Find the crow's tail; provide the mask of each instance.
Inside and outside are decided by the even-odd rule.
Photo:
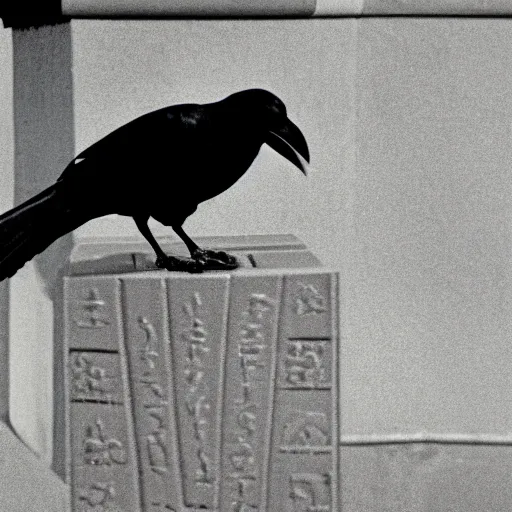
[[[0,216],[0,281],[13,276],[24,264],[46,248],[59,237],[78,226],[76,220],[70,211],[62,205],[59,196],[59,182],[25,202]]]

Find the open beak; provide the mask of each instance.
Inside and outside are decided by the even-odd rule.
[[[305,139],[301,131],[293,122],[286,118],[282,127],[276,130],[269,131],[265,142],[272,148],[293,164],[306,176],[309,168],[309,150]]]

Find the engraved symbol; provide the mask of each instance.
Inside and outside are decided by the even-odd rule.
[[[162,400],[162,403],[166,403],[165,398],[165,393],[161,385],[157,383],[156,379],[147,378],[143,378],[138,381],[148,388],[155,397]],[[153,404],[148,404],[150,405],[145,404],[146,407],[153,407]]]
[[[241,410],[237,418],[237,422],[240,427],[247,432],[247,436],[253,434],[256,429],[256,421],[257,417],[254,412],[250,412],[249,408]],[[255,409],[255,406],[252,406],[252,409]]]
[[[275,301],[267,296],[266,294],[258,293],[254,293],[250,295],[249,304],[249,311],[250,315],[254,315],[258,318],[262,318],[263,314],[274,306]]]
[[[147,448],[151,470],[158,474],[162,474],[167,472],[167,462],[168,464],[167,452],[165,444],[165,432],[161,430],[160,431],[156,431],[146,437]]]
[[[184,370],[187,383],[190,385],[189,390],[196,390],[201,382],[204,376],[204,372],[202,371],[188,368]]]
[[[155,361],[158,357],[159,353],[151,348],[156,345],[157,341],[156,331],[154,327],[149,321],[146,317],[139,316],[137,321],[138,325],[143,331],[145,335],[145,341],[144,348],[140,352],[140,357],[143,362],[147,364],[149,370],[155,369]],[[147,371],[144,373],[148,373]]]
[[[202,410],[205,410],[207,413],[210,409],[210,405],[207,401],[205,396],[199,396],[195,401],[193,397],[189,397],[186,401],[187,410],[190,415],[194,418],[194,430],[195,438],[199,441],[203,441],[205,434],[203,427],[207,424],[207,420],[202,416]]]
[[[281,452],[294,453],[323,453],[331,451],[328,421],[326,414],[318,412],[304,411],[297,411],[292,420],[284,424],[282,435],[282,443],[280,449]]]
[[[187,393],[185,399],[186,412],[191,416],[195,442],[195,450],[197,458],[197,463],[194,480],[196,484],[211,486],[214,480],[212,463],[205,450],[210,405],[206,394],[200,394],[205,385],[203,378],[205,374],[202,369],[204,365],[201,357],[211,351],[207,344],[208,332],[202,319],[200,310],[203,304],[199,293],[195,292],[189,301],[183,303],[183,310],[189,323],[181,332],[182,339],[186,344],[186,366],[184,370],[184,374],[187,387]]]
[[[188,350],[187,361],[191,364],[201,367],[202,365],[201,355],[209,352],[210,351],[209,347],[204,346],[197,343],[190,342],[188,346]],[[205,340],[201,341],[204,342]]]
[[[199,483],[211,485],[214,480],[211,469],[211,462],[209,458],[203,449],[201,447],[196,451],[200,462],[200,466],[196,472],[196,482]]]
[[[164,429],[164,418],[163,413],[164,411],[162,407],[158,406],[152,406],[154,407],[150,407],[149,416],[155,420],[157,424],[156,429],[158,431]]]
[[[106,370],[94,364],[92,358],[83,353],[78,353],[73,356],[71,372],[72,370],[72,392],[78,394],[85,394],[92,395],[97,394],[101,396],[105,395],[107,393],[106,382]]]
[[[202,301],[199,293],[195,292],[191,300],[183,304],[183,309],[187,316],[191,322],[191,326],[184,330],[182,334],[187,341],[204,343],[207,335],[208,334],[204,326],[204,322],[201,320],[199,312],[202,305]]]
[[[286,353],[283,364],[285,387],[310,388],[323,388],[330,387],[330,383],[327,381],[324,358],[326,342],[313,340],[286,340]]]
[[[85,501],[89,507],[95,511],[101,512],[114,511],[119,510],[115,504],[114,501],[116,494],[113,482],[97,482],[92,484],[86,492],[81,492],[79,498],[80,501]]]
[[[146,436],[146,446],[151,470],[160,475],[167,473],[168,459],[168,453],[166,443],[166,434],[164,416],[165,410],[163,406],[154,406],[150,407],[146,407],[149,409],[149,415],[156,423],[156,425],[152,426],[152,432]]]
[[[317,474],[313,473],[306,473],[304,474],[293,474],[290,478],[290,512],[330,512],[331,508],[330,504],[331,500],[330,492],[331,480],[330,475]]]
[[[229,457],[232,464],[234,468],[238,471],[246,471],[254,466],[255,460],[254,451],[252,446],[248,442],[244,442],[244,438],[240,438],[237,446],[237,450],[231,453]]]
[[[307,285],[300,283],[296,294],[295,303],[295,311],[297,315],[320,314],[326,312],[326,301],[325,297],[321,295],[315,287],[311,284]]]
[[[238,355],[241,397],[234,398],[235,408],[233,412],[236,417],[236,430],[237,440],[230,448],[228,458],[232,471],[228,476],[235,481],[235,486],[230,488],[231,503],[230,512],[256,512],[259,508],[247,503],[247,495],[255,496],[257,484],[257,463],[253,437],[257,429],[258,409],[258,403],[253,401],[253,391],[258,389],[257,382],[262,380],[261,370],[265,368],[265,352],[267,348],[266,331],[269,326],[269,316],[275,308],[275,301],[263,293],[253,293],[248,297],[247,306],[241,314],[238,348]]]
[[[75,322],[79,328],[91,328],[93,329],[102,328],[110,324],[107,318],[103,315],[101,315],[101,311],[106,305],[105,301],[99,298],[99,293],[97,288],[91,288],[88,294],[84,300],[79,301],[82,306],[82,319]]]
[[[127,455],[122,443],[118,440],[114,438],[106,438],[103,424],[99,418],[97,418],[95,426],[90,425],[86,427],[86,438],[83,444],[84,460],[87,464],[96,465],[111,465],[112,463],[121,464],[125,464],[127,460]]]
[[[243,381],[244,383],[248,383],[250,380],[250,375],[255,372],[259,369],[264,367],[264,364],[260,360],[260,356],[263,351],[265,347],[262,345],[251,345],[250,347],[244,346],[239,346],[239,359],[242,371]]]
[[[241,327],[241,336],[243,342],[254,342],[263,338],[263,334],[261,330],[263,326],[261,322],[266,312],[271,310],[274,304],[273,300],[269,298],[264,294],[258,293],[254,293],[250,295],[248,308],[242,314],[245,319]]]
[[[201,355],[210,351],[209,347],[205,346],[208,333],[200,316],[199,311],[202,304],[201,298],[198,292],[195,292],[191,300],[183,304],[183,309],[190,321],[190,325],[182,331],[182,337],[187,343],[187,351],[188,349],[187,361],[191,364],[197,366],[202,366]]]

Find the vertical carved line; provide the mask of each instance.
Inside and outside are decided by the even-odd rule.
[[[271,352],[271,366],[270,373],[271,379],[268,396],[269,404],[267,422],[267,435],[265,436],[264,459],[262,466],[262,479],[261,496],[262,512],[267,512],[269,496],[268,490],[269,486],[270,464],[271,459],[274,411],[276,399],[275,389],[278,376],[277,373],[278,369],[277,364],[282,327],[282,318],[281,311],[284,305],[284,277],[280,275],[277,284],[276,298],[277,296],[275,317],[276,321],[274,327],[273,338],[274,344],[270,346]]]
[[[219,370],[217,405],[217,416],[216,420],[217,430],[217,452],[215,456],[215,467],[217,471],[217,476],[213,499],[214,509],[218,509],[220,497],[221,481],[223,477],[222,470],[223,436],[224,423],[223,418],[223,413],[224,397],[226,389],[226,371],[228,343],[228,329],[230,314],[230,300],[232,279],[228,273],[224,291],[223,311],[223,322],[221,336],[221,340]]]
[[[182,445],[181,432],[179,421],[179,411],[176,403],[177,393],[177,375],[179,369],[173,351],[176,345],[176,341],[173,337],[172,326],[172,322],[178,320],[171,318],[171,308],[170,301],[175,299],[171,297],[169,288],[172,284],[172,278],[168,278],[164,280],[163,288],[164,292],[164,326],[167,346],[169,347],[168,371],[169,408],[173,413],[169,419],[169,424],[173,429],[175,434],[170,441],[173,445],[174,451],[178,459],[178,465],[177,478],[178,494],[180,502],[180,510],[182,510],[185,502],[185,476],[182,470],[184,465],[181,450]]]
[[[172,352],[170,322],[169,295],[168,289],[169,283],[169,279],[162,279],[161,282],[160,292],[162,305],[162,316],[163,314],[162,327],[163,337],[162,341],[163,355],[165,359],[165,371],[167,378],[166,386],[168,399],[167,413],[169,424],[169,445],[178,460],[174,465],[175,471],[173,483],[176,485],[176,495],[179,502],[178,510],[182,509],[184,501],[183,484],[183,475],[181,470],[179,432],[179,427],[176,415],[177,408],[176,401],[175,368],[171,360],[173,356]]]
[[[135,391],[131,386],[134,381],[134,377],[131,370],[127,354],[128,349],[127,345],[128,333],[126,303],[124,289],[125,285],[124,281],[120,279],[116,279],[116,294],[115,307],[120,339],[118,341],[121,371],[121,378],[123,383],[124,403],[124,413],[126,418],[127,430],[127,435],[130,445],[129,449],[133,460],[133,470],[137,476],[136,480],[136,493],[138,499],[140,510],[144,510],[140,479],[142,474],[141,465],[140,454],[135,431],[135,411],[133,395]]]
[[[71,439],[71,430],[70,426],[71,420],[71,402],[70,398],[71,394],[69,375],[69,356],[70,324],[69,277],[65,277],[63,281],[62,306],[65,310],[63,311],[62,328],[62,345],[63,349],[62,360],[59,364],[62,365],[63,395],[63,404],[61,404],[63,410],[62,419],[62,426],[61,430],[56,430],[54,434],[55,438],[54,445],[55,447],[59,441],[63,446],[63,452],[57,461],[54,454],[53,468],[63,479],[68,485],[71,485],[71,468],[72,462]],[[57,418],[54,423],[57,427]]]
[[[340,322],[339,293],[339,275],[336,273],[331,273],[330,299],[331,311],[332,349],[333,353],[331,375],[332,412],[333,416],[332,421],[332,450],[333,472],[331,486],[331,497],[333,510],[341,510],[341,494],[340,453],[340,432],[341,414],[339,398],[340,390],[340,368],[339,363],[340,341]]]

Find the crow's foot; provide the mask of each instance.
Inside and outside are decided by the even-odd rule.
[[[175,256],[166,255],[164,256],[158,256],[154,264],[159,268],[164,269],[171,271],[179,271],[193,273],[200,273],[203,271],[204,265],[196,260],[194,259]]]
[[[192,254],[192,259],[201,265],[204,269],[221,270],[230,270],[238,268],[239,264],[235,257],[222,251],[216,251],[198,248]]]

